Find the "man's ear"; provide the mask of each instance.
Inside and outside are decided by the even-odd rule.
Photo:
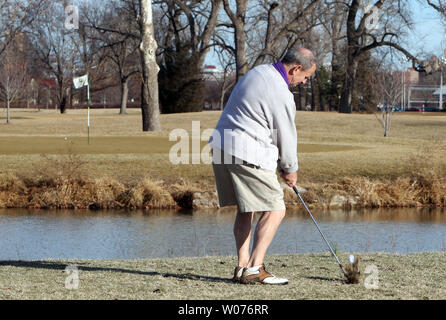
[[[292,67],[291,70],[292,72],[291,73],[293,74],[297,71],[302,71],[302,65],[296,65]]]

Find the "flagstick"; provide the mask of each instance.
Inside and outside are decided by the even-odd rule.
[[[88,140],[88,144],[90,144],[90,108],[91,104],[90,97],[90,89],[88,77],[89,76],[88,71],[85,76],[79,77],[73,77],[73,84],[75,89],[79,89],[85,86],[86,84],[87,88],[87,96],[88,114]]]
[[[88,106],[88,144],[90,144],[90,106]]]

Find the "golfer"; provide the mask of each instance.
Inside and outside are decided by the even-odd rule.
[[[296,184],[298,167],[297,152],[297,134],[294,120],[296,111],[294,98],[288,87],[306,82],[315,71],[316,65],[313,54],[306,48],[289,49],[282,61],[271,64],[260,65],[252,69],[240,79],[233,90],[209,141],[212,148],[213,167],[220,207],[237,205],[237,213],[233,229],[238,257],[238,264],[234,271],[234,281],[246,284],[256,283],[273,284],[288,284],[287,279],[277,277],[265,270],[264,259],[267,250],[285,214],[285,206],[282,189],[276,174],[277,168],[288,186],[292,187]],[[262,212],[255,229],[253,247],[250,253],[251,228],[255,212]]]

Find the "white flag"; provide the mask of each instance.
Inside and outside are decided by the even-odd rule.
[[[85,75],[80,77],[77,77],[73,78],[73,84],[76,90],[77,89],[78,89],[88,85],[88,74]]]

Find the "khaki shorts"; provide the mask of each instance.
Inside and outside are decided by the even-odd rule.
[[[232,156],[232,164],[217,164],[213,163],[213,168],[220,207],[226,206],[237,205],[240,212],[259,212],[281,210],[285,209],[283,190],[279,183],[275,172],[263,169],[247,163],[239,164],[242,161],[235,162],[235,158]]]

